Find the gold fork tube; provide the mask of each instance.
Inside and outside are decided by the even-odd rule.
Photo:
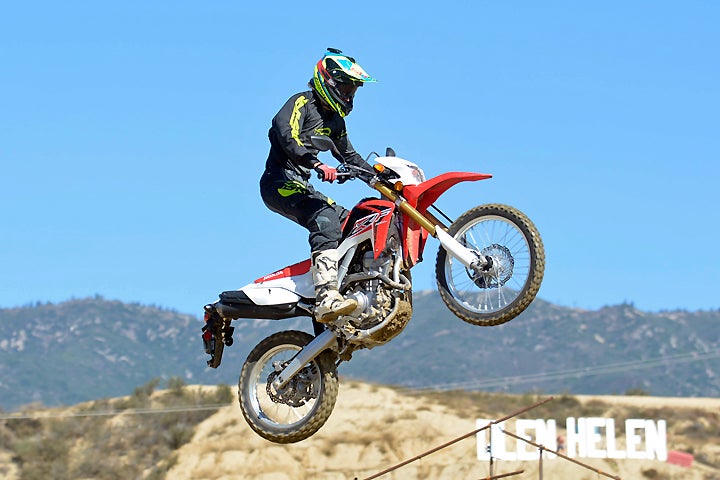
[[[396,203],[396,204],[400,210],[411,218],[434,237],[436,237],[436,225],[410,205],[406,200],[400,200],[398,204],[399,197],[397,193],[386,185],[377,182],[373,187],[388,199]]]

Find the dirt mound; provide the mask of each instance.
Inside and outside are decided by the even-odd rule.
[[[476,417],[473,411],[464,416],[452,402],[452,393],[447,394],[449,402],[442,402],[442,396],[433,398],[403,393],[390,388],[346,381],[341,387],[336,407],[327,424],[310,439],[291,445],[277,445],[258,437],[245,423],[237,405],[225,407],[200,425],[191,441],[177,451],[177,462],[167,476],[174,480],[283,480],[314,479],[325,480],[364,479],[412,457],[421,454],[474,430]],[[489,462],[477,460],[477,444],[473,436],[380,477],[382,479],[477,479],[489,475]],[[626,479],[644,479],[704,480],[720,477],[720,469],[697,462],[689,469],[654,460],[581,459],[595,468]],[[658,399],[651,397],[581,397],[581,403],[605,402],[615,412],[625,400],[635,414],[642,408],[667,408],[668,421],[672,415],[673,401],[681,408],[701,408],[717,414],[720,409],[720,400],[696,399]],[[545,478],[578,480],[604,478],[564,460],[544,461],[543,472]],[[539,478],[538,461],[514,462],[497,460],[493,467],[495,475],[523,469],[525,473],[510,478],[527,479]],[[706,445],[719,445],[720,438],[704,439]]]

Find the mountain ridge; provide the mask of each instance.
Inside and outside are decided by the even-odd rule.
[[[576,394],[618,394],[633,390],[659,396],[720,396],[720,311],[666,311],[654,313],[640,311],[630,303],[590,310],[558,306],[538,299],[521,315],[507,324],[489,328],[472,326],[459,320],[445,308],[436,292],[427,291],[414,294],[414,317],[404,332],[384,346],[356,352],[352,361],[340,365],[339,374],[360,380],[412,388],[486,390],[520,393],[530,391],[565,392]],[[176,376],[197,384],[235,384],[243,360],[258,341],[275,331],[291,329],[312,331],[308,318],[278,321],[246,320],[235,321],[235,345],[226,349],[222,365],[216,370],[207,368],[200,338],[201,318],[158,307],[95,297],[0,310],[0,408],[6,409],[33,402],[55,405],[126,394],[153,377],[169,378]],[[596,370],[610,366],[609,371]]]

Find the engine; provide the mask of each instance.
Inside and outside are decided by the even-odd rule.
[[[386,249],[376,259],[371,248],[358,253],[351,272],[343,282],[346,288],[343,295],[356,299],[359,307],[346,317],[348,321],[342,328],[348,341],[358,347],[370,347],[386,343],[402,331],[408,323],[412,313],[411,300],[412,295],[410,280],[401,273],[402,261],[395,253],[400,251],[396,238],[390,238]]]
[[[392,264],[392,258],[383,252],[376,260],[371,250],[363,253],[361,262],[362,272],[369,279],[358,281],[348,293],[358,301],[358,309],[351,314],[351,323],[357,328],[365,330],[376,326],[391,311],[393,300],[392,289],[388,288],[382,278],[388,278]]]

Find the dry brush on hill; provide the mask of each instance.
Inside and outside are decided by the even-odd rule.
[[[235,402],[235,394],[229,386],[210,387],[190,386],[173,377],[161,391],[157,379],[135,389],[131,396],[96,401],[52,410],[30,405],[22,410],[22,418],[0,419],[0,476],[12,480],[59,479],[87,480],[134,479],[279,480],[302,479],[339,480],[365,478],[475,429],[476,418],[496,418],[545,398],[534,394],[514,395],[462,392],[422,393],[350,381],[343,383],[335,411],[326,425],[314,437],[294,445],[275,445],[260,438],[247,427]],[[692,468],[685,468],[654,460],[591,459],[589,464],[627,480],[720,480],[720,401],[708,399],[663,399],[652,397],[577,397],[563,395],[528,413],[526,418],[562,419],[569,417],[657,418],[667,421],[668,448],[693,453],[695,460]],[[471,437],[381,477],[386,480],[482,478],[488,474],[488,463],[477,459],[477,442]],[[596,480],[596,474],[556,459],[544,465],[545,478]],[[524,469],[524,473],[513,478],[528,480],[538,478],[538,462],[497,461],[494,473]]]

